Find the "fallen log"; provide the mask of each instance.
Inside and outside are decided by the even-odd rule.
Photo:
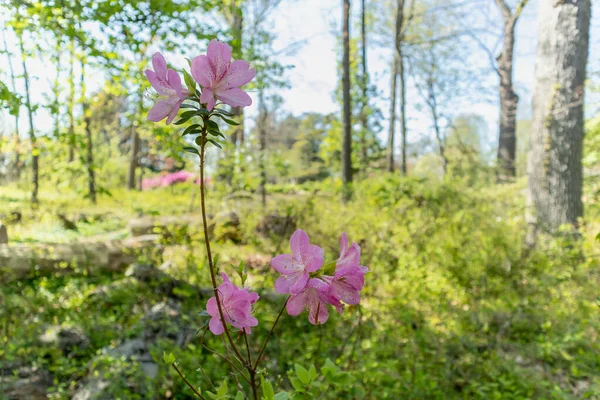
[[[13,279],[23,279],[34,273],[45,274],[59,272],[68,272],[78,269],[90,268],[96,271],[121,271],[135,261],[137,251],[156,245],[159,235],[146,235],[120,240],[97,242],[79,242],[59,244],[8,244],[0,245],[0,281],[5,281]]]

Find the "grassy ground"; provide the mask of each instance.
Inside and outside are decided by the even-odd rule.
[[[309,326],[305,316],[284,318],[268,350],[266,361],[271,379],[283,389],[290,388],[288,373],[294,364],[322,366],[328,357],[349,374],[348,382],[332,386],[320,397],[328,399],[467,398],[498,399],[600,398],[600,268],[595,219],[589,220],[580,239],[542,237],[536,251],[526,251],[522,246],[525,229],[522,184],[478,189],[387,177],[357,184],[355,200],[342,206],[334,185],[329,183],[276,194],[269,199],[268,211],[286,217],[310,234],[311,240],[324,246],[328,259],[335,259],[341,231],[362,245],[364,262],[370,269],[361,307],[347,307],[342,316],[332,314],[328,323],[318,327]],[[137,336],[147,328],[145,316],[154,304],[171,301],[163,290],[119,273],[101,276],[92,270],[66,276],[35,276],[28,280],[4,284],[0,289],[0,361],[6,370],[18,365],[41,367],[52,375],[50,398],[68,398],[90,371],[102,370],[112,378],[112,398],[190,398],[186,389],[161,360],[163,351],[174,351],[189,378],[209,389],[197,366],[202,366],[210,377],[221,379],[228,374],[223,364],[201,348],[198,337],[192,335],[180,350],[168,334],[153,343],[151,352],[160,368],[156,379],[141,379],[139,363],[112,357],[105,350]],[[96,206],[71,194],[48,196],[52,188],[42,189],[42,205],[37,211],[28,207],[26,192],[13,188],[0,188],[0,210],[22,212],[23,222],[8,225],[11,242],[68,242],[119,230],[123,235],[129,219],[142,215],[174,215],[192,212],[198,207],[197,188],[180,186],[143,193],[114,191]],[[258,234],[256,228],[264,214],[255,198],[228,198],[213,190],[208,208],[213,215],[233,210],[241,217],[239,228],[217,222],[215,252],[219,255],[221,268],[233,275],[232,263],[247,262],[252,287],[271,291],[275,275],[268,268],[271,255],[288,251],[287,237]],[[196,229],[178,231],[166,239],[161,250],[141,253],[138,261],[158,266],[168,261],[167,273],[199,286],[208,286],[201,240]],[[89,347],[67,354],[56,345],[39,339],[56,325],[79,327],[89,339]],[[194,331],[205,321],[198,315],[207,301],[185,292],[179,296],[180,321],[172,324]],[[256,312],[261,324],[252,334],[254,345],[260,344],[278,308],[277,302],[259,301]],[[58,213],[77,221],[78,231],[65,230]],[[210,343],[218,348],[220,341],[210,338]]]

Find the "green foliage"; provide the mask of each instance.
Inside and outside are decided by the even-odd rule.
[[[344,231],[361,245],[363,261],[370,269],[360,307],[346,307],[342,316],[332,312],[326,325],[314,327],[304,317],[283,317],[265,353],[262,390],[263,399],[352,399],[445,398],[503,399],[524,398],[594,398],[600,395],[597,367],[600,361],[598,306],[599,270],[596,216],[592,218],[580,237],[543,238],[537,250],[524,251],[522,244],[525,226],[521,193],[524,184],[483,187],[460,181],[437,182],[423,178],[404,179],[394,175],[357,182],[355,199],[344,206],[336,202],[342,186],[334,180],[268,188],[274,193],[269,211],[287,216],[311,235],[311,240],[324,244],[327,262],[337,258],[339,233]],[[55,398],[70,398],[72,381],[84,379],[93,359],[93,369],[111,374],[115,383],[111,390],[114,398],[135,399],[141,389],[163,396],[168,389],[177,399],[192,395],[165,361],[175,360],[193,384],[222,398],[239,398],[237,385],[232,384],[227,365],[203,350],[197,335],[180,349],[168,336],[153,345],[153,360],[160,366],[157,378],[151,382],[142,377],[140,365],[126,360],[95,356],[104,348],[138,336],[146,325],[144,312],[165,298],[156,285],[137,281],[120,273],[99,276],[82,270],[69,276],[39,276],[0,287],[0,324],[5,345],[0,350],[1,362],[35,363],[51,370],[57,383],[49,390]],[[257,236],[256,227],[263,215],[252,198],[226,200],[213,190],[209,210],[216,206],[236,210],[242,222],[238,229],[239,245],[227,240],[215,242],[215,251],[220,255],[219,268],[231,276],[239,275],[257,291],[271,291],[275,276],[268,269],[270,255],[288,251],[287,238]],[[105,199],[96,207],[113,216],[81,225],[80,236],[122,228],[135,213],[169,215],[187,213],[195,186],[157,189],[153,194],[113,192],[115,199]],[[161,243],[162,249],[140,255],[140,261],[158,265],[169,259],[168,274],[208,288],[201,234],[194,229],[173,232]],[[37,342],[50,324],[79,325],[90,339],[90,347],[69,359],[58,348]],[[72,241],[50,217],[37,218],[32,211],[25,211],[21,225],[8,225],[17,241],[52,240],[49,235]],[[203,327],[207,317],[198,314],[206,304],[182,288],[178,290],[187,327],[193,330]],[[251,347],[262,343],[279,305],[262,299],[257,304],[258,325],[251,334]],[[58,206],[66,213],[85,212],[86,203],[63,194],[38,211],[50,216]],[[1,208],[26,210],[27,194],[15,189],[0,191]],[[207,336],[208,345],[222,352],[222,338]],[[215,386],[214,390],[197,370],[200,365]],[[178,328],[160,320],[169,332],[176,332]],[[224,376],[228,381],[226,394],[223,384]]]

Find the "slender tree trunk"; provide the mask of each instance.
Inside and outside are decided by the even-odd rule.
[[[33,110],[31,102],[28,69],[27,70],[26,58],[22,34],[19,38],[19,44],[22,57],[23,79],[24,77],[26,100],[26,106],[28,111],[29,127],[29,136],[31,144],[32,154],[32,194],[31,198],[32,204],[36,205],[39,201],[38,197],[39,185],[39,167],[38,163],[39,151],[36,138],[33,117]]]
[[[232,23],[233,23],[232,29],[233,33],[232,53],[235,59],[242,59],[243,39],[243,11],[241,7],[238,3],[238,1],[233,1],[232,7],[233,17]],[[234,127],[234,130],[230,137],[231,142],[235,145],[238,142],[241,146],[244,142],[244,134],[243,117],[244,113],[242,107],[232,107],[231,111],[235,116],[235,120],[241,124]]]
[[[268,112],[264,99],[263,89],[259,93],[259,124],[258,129],[259,133],[260,167],[260,189],[263,211],[266,211],[266,184],[267,178],[265,161],[266,155],[266,136]]]
[[[350,78],[350,0],[343,0],[343,68],[343,75],[342,79],[343,89],[343,132],[342,155],[342,176],[344,187],[344,192],[343,196],[344,200],[348,200],[351,196],[351,190],[350,185],[352,181],[352,153],[351,140],[352,142],[351,109]]]
[[[91,117],[89,109],[89,104],[86,98],[85,71],[85,59],[83,55],[80,61],[81,69],[81,75],[80,79],[82,108],[82,114],[86,136],[87,157],[86,166],[88,177],[88,195],[92,203],[96,204],[97,200],[93,152],[93,139],[91,127]]]
[[[396,0],[396,14],[394,40],[395,74],[400,76],[401,110],[400,116],[402,140],[402,160],[401,169],[403,174],[406,174],[406,148],[405,150],[406,142],[405,104],[405,90],[404,69],[403,48],[402,50],[404,33],[404,14],[405,0]],[[395,98],[397,94],[394,90],[394,108],[396,102]]]
[[[362,95],[360,117],[362,130],[361,141],[361,149],[362,167],[367,168],[369,163],[368,148],[368,135],[369,131],[367,110],[368,106],[368,79],[367,56],[366,8],[366,0],[361,0],[361,61],[361,87]]]
[[[391,86],[390,115],[389,132],[388,136],[387,151],[387,172],[394,172],[395,167],[394,158],[395,136],[396,111],[397,83],[397,59],[395,55],[392,63]]]
[[[14,116],[15,120],[14,147],[15,156],[14,160],[13,171],[15,180],[18,180],[20,177],[21,164],[20,159],[20,142],[19,119],[19,111],[18,109],[16,115]],[[6,32],[7,31],[3,30],[3,41],[4,49],[6,53],[8,60],[8,64],[10,75],[12,89],[13,93],[17,93],[16,83],[16,79],[14,70],[12,62],[12,58],[8,50],[6,39]]]
[[[534,244],[535,230],[555,233],[561,224],[569,224],[577,226],[579,218],[583,216],[582,191],[582,146],[584,131],[584,87],[588,54],[591,7],[590,0],[581,0],[574,2],[557,2],[553,0],[540,0],[538,35],[539,39],[536,61],[536,85],[534,90],[530,153],[528,158],[529,190],[529,203],[533,208],[527,219],[535,229],[528,236],[529,244]]]
[[[75,134],[74,104],[75,100],[75,77],[74,73],[75,55],[75,38],[72,36],[70,46],[70,55],[69,86],[68,115],[69,120],[68,143],[68,162],[74,162]]]
[[[405,62],[402,50],[400,47],[400,55],[398,64],[399,70],[398,74],[400,79],[400,114],[401,136],[401,150],[402,154],[401,167],[401,171],[403,175],[407,175],[407,137],[406,114],[406,94],[405,73],[404,62]]]
[[[57,34],[56,39],[56,43],[54,60],[56,63],[56,73],[55,78],[53,84],[52,91],[54,96],[53,113],[53,121],[54,125],[53,129],[54,133],[54,137],[58,139],[60,134],[60,92],[61,64],[61,60],[60,56],[62,47],[62,41]]]
[[[500,85],[499,89],[500,99],[499,136],[497,158],[498,169],[497,182],[503,182],[509,181],[516,176],[515,162],[516,152],[516,117],[519,98],[514,91],[513,82],[513,61],[515,38],[515,28],[517,20],[519,17],[528,0],[523,0],[517,5],[514,14],[504,0],[495,0],[501,11],[503,18],[503,48],[498,60],[498,73],[500,80]]]
[[[136,170],[138,165],[141,142],[137,128],[135,124],[132,126],[131,139],[131,155],[129,167],[127,186],[128,190],[136,190]],[[138,100],[138,116],[142,115],[143,107],[143,92],[141,89]]]

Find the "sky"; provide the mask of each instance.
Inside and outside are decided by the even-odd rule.
[[[341,112],[339,104],[334,101],[334,91],[338,82],[337,67],[340,56],[336,45],[342,19],[341,0],[283,0],[267,22],[274,33],[273,50],[283,51],[279,61],[294,67],[285,73],[291,88],[278,90],[284,99],[283,110],[297,115],[306,112],[334,113]],[[534,81],[538,0],[530,0],[517,24],[514,76],[516,90],[520,97],[519,118],[528,118],[531,111],[531,97]],[[488,126],[484,143],[491,151],[496,143],[498,116],[498,105],[495,95],[497,81],[490,69],[487,57],[474,41],[466,51],[476,53],[475,62],[482,71],[486,71],[485,85],[489,87],[491,95],[484,99],[474,96],[457,104],[457,114],[475,114],[484,118]],[[383,111],[384,119],[380,139],[385,142],[387,135],[391,49],[391,37],[389,43],[380,37],[370,37],[375,44],[370,46],[367,58],[371,79],[378,89],[378,95],[372,100]],[[409,142],[414,142],[431,133],[431,121],[422,109],[419,94],[409,79],[407,95]],[[48,66],[43,60],[29,59],[28,64],[36,91],[33,97],[33,103],[44,102],[55,69]],[[588,71],[600,71],[600,17],[592,20]],[[500,21],[498,11],[493,0],[473,0],[478,12],[490,21]],[[35,125],[48,132],[52,120],[47,111],[41,108],[36,114]],[[90,90],[101,87],[103,74],[91,73],[89,79]],[[5,59],[0,58],[0,78],[8,84],[8,67]],[[11,131],[13,123],[12,117],[4,113],[0,125],[6,131]],[[588,113],[599,109],[597,97],[587,95]],[[247,110],[246,114],[250,120],[257,114],[256,101]],[[284,51],[299,41],[304,44],[288,55]],[[351,12],[353,17],[358,17],[358,2],[354,1]],[[14,51],[14,38],[8,37],[9,47]],[[27,122],[22,112],[21,125],[27,127]],[[183,55],[176,61],[184,66]],[[370,0],[371,4],[386,0]],[[16,65],[17,74],[22,70]],[[350,33],[356,35],[359,31],[355,30]],[[256,92],[251,96],[256,99]]]

